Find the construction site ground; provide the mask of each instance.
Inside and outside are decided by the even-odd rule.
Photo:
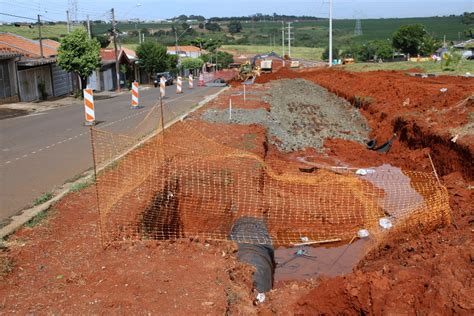
[[[453,225],[440,226],[429,232],[414,230],[393,236],[368,253],[350,269],[331,274],[322,272],[307,278],[278,278],[264,303],[255,305],[252,285],[252,268],[237,261],[235,243],[192,238],[175,241],[143,241],[116,243],[104,249],[101,244],[94,186],[70,194],[49,210],[44,219],[21,229],[5,241],[0,260],[0,313],[41,314],[230,314],[256,314],[431,315],[472,315],[474,311],[474,246],[473,169],[474,133],[474,79],[455,77],[424,78],[407,76],[404,72],[382,72],[352,73],[340,70],[322,69],[291,70],[283,68],[271,74],[263,74],[254,85],[247,86],[245,102],[241,83],[233,81],[231,89],[164,132],[168,140],[179,142],[184,124],[217,143],[257,154],[276,170],[299,164],[306,167],[314,165],[361,167],[388,165],[406,170],[433,172],[430,156],[442,184],[448,188]],[[367,150],[365,141],[375,138],[380,145],[395,135],[394,142],[388,154]],[[229,98],[232,98],[232,113],[229,113]],[[312,268],[310,260],[305,268]]]

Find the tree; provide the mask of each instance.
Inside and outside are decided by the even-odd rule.
[[[101,48],[105,48],[109,46],[110,42],[111,42],[109,37],[108,35],[100,34],[96,34],[98,35],[93,35],[93,39],[94,37],[99,43]]]
[[[136,52],[137,56],[139,60],[138,63],[139,67],[143,69],[148,73],[150,77],[159,72],[167,71],[170,67],[170,63],[171,59],[167,56],[167,48],[155,42],[149,41],[141,44],[137,47]]]
[[[181,24],[181,27],[183,31],[187,31],[185,30],[189,29],[190,25],[187,23],[185,22]]]
[[[215,63],[216,58],[217,56],[217,61],[218,67],[222,69],[224,68],[228,68],[229,64],[233,63],[233,55],[229,53],[220,51],[218,51],[216,55],[215,53],[209,54],[204,54],[199,57],[205,62],[210,62],[211,60]]]
[[[192,70],[197,69],[201,69],[204,63],[202,59],[198,58],[185,58],[181,60],[181,67],[184,69]]]
[[[60,47],[58,49],[58,66],[67,72],[75,73],[80,77],[81,85],[81,89],[85,88],[87,84],[87,78],[101,65],[100,48],[100,44],[95,38],[89,39],[86,30],[82,28],[76,28],[73,32],[65,36],[61,41]]]
[[[464,35],[469,38],[472,39],[474,39],[474,28],[472,28],[464,30]]]
[[[423,25],[419,24],[414,24],[412,25],[403,25],[394,33],[392,41],[393,47],[407,54],[416,55],[418,54],[425,55],[432,53],[435,49],[437,43],[425,29]]]
[[[205,26],[206,29],[212,32],[217,32],[221,31],[221,28],[219,24],[218,23],[214,23],[210,22],[211,23],[206,23]]]
[[[231,34],[235,34],[241,32],[242,28],[240,21],[231,21],[228,25],[228,29]]]
[[[204,40],[204,39],[200,37],[195,37],[197,38],[194,38],[191,42],[192,45],[201,49],[203,48],[206,42],[206,40]]]
[[[474,24],[474,12],[464,12],[462,16],[462,20],[461,20],[463,24],[469,25],[470,24]]]
[[[339,49],[333,46],[333,53],[332,55],[333,59],[338,59],[339,57]],[[322,55],[323,60],[325,60],[329,59],[329,47],[326,47]]]
[[[359,61],[365,61],[377,59],[389,59],[393,57],[393,48],[388,41],[378,40],[372,40],[374,41],[369,41],[361,45],[351,47],[350,52],[355,59]]]
[[[214,52],[222,45],[222,42],[220,40],[216,40],[210,39],[208,40],[206,40],[203,44],[203,48],[208,51],[213,53]]]

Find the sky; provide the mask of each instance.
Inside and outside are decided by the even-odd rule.
[[[246,16],[258,13],[269,14],[306,15],[324,17],[328,15],[329,0],[170,0],[75,0],[77,4],[77,20],[84,20],[88,14],[92,20],[104,20],[110,18],[109,10],[114,7],[117,20],[128,19],[154,20],[171,18],[182,14],[189,15],[202,15],[207,18],[216,16],[220,17],[229,16]],[[381,0],[333,0],[333,18],[362,18],[420,17],[427,16],[448,15],[474,11],[474,0],[399,0],[395,1]],[[55,21],[66,20],[66,11],[69,7],[70,0],[0,0],[0,13],[11,14],[33,19],[39,14],[46,20]],[[0,15],[0,21],[7,22],[26,20],[14,17]]]

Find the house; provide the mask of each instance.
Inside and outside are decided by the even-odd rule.
[[[183,58],[187,57],[196,58],[201,56],[201,55],[206,53],[206,51],[194,46],[170,46],[168,47],[167,48],[167,53],[171,55],[176,55],[178,52],[178,56]]]
[[[21,58],[21,54],[13,51],[4,49],[5,50],[0,50],[0,104],[19,101],[18,89],[17,84],[17,79],[16,62]]]
[[[115,59],[115,49],[101,48],[100,51],[101,60],[102,64],[100,68],[95,71],[88,79],[88,87],[96,91],[112,91],[117,89],[117,75]],[[141,75],[137,64],[138,59],[135,52],[130,49],[122,48],[117,51],[118,55],[119,69],[119,78],[121,87],[128,87],[130,83],[135,80],[139,80]]]
[[[26,102],[39,100],[44,97],[57,96],[61,96],[69,94],[73,88],[73,80],[72,75],[60,69],[57,65],[57,50],[60,43],[50,40],[43,40],[41,46],[39,41],[29,39],[12,33],[0,32],[0,51],[13,53],[20,56],[15,58],[14,67],[11,60],[8,62],[10,71],[16,72],[17,83],[16,87],[17,91],[9,93],[18,96],[19,101]],[[1,102],[6,102],[7,98],[5,93],[5,98],[0,98]]]
[[[453,46],[454,49],[461,51],[463,57],[469,57],[474,55],[474,39],[469,39],[469,40],[458,43],[454,45]]]

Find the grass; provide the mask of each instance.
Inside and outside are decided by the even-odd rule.
[[[46,218],[48,214],[49,209],[48,209],[38,213],[37,215],[32,218],[26,223],[25,224],[26,227],[32,228],[36,226]]]
[[[94,183],[95,183],[95,179],[92,177],[86,181],[74,184],[75,185],[72,185],[69,191],[72,192],[78,192],[88,187]]]
[[[44,203],[52,199],[53,195],[51,192],[46,192],[48,193],[44,193],[33,202],[33,205],[36,206]]]
[[[38,31],[38,27],[33,25],[31,29],[27,26],[23,25],[19,27],[16,27],[12,25],[0,25],[0,32],[8,32],[12,33],[32,39],[39,39]],[[67,26],[64,24],[58,24],[54,25],[42,25],[42,36],[45,38],[51,38],[56,40],[64,37],[67,33]]]
[[[442,74],[451,75],[464,75],[467,71],[474,75],[474,61],[462,60],[456,68],[455,71],[443,71],[442,68],[441,63],[429,62],[403,62],[381,63],[357,63],[348,65],[338,66],[345,69],[349,71],[356,71],[354,72],[365,71],[390,70],[406,70],[416,68],[420,68],[420,71],[425,72]]]
[[[251,46],[247,45],[224,45],[221,49],[232,51],[234,51],[238,54],[261,54],[268,53],[273,51],[280,55],[281,55],[281,47],[277,47],[260,45]],[[299,58],[309,60],[321,60],[324,49],[322,48],[300,47],[291,47],[291,56],[294,58]],[[287,47],[285,47],[285,53],[287,53]]]

